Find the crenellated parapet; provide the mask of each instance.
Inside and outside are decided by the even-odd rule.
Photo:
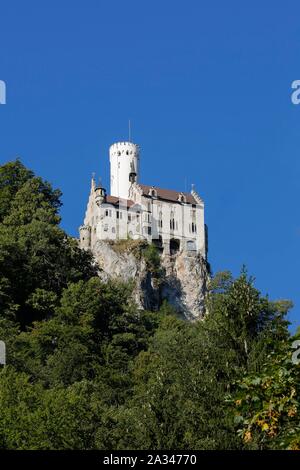
[[[81,225],[79,228],[80,240],[80,244],[81,248],[86,249],[90,249],[91,245],[91,227],[87,225]]]

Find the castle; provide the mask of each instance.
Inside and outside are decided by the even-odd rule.
[[[107,194],[102,184],[96,185],[94,177],[92,177],[90,193],[84,223],[80,228],[80,246],[85,249],[93,250],[98,240],[144,239],[155,244],[164,256],[171,256],[179,252],[201,255],[204,260],[207,254],[207,233],[204,221],[204,202],[192,186],[191,193],[182,192],[141,184],[139,180],[140,154],[139,146],[131,142],[119,142],[110,146],[109,152],[110,162],[110,195]]]

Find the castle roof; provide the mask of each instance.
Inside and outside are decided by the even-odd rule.
[[[106,198],[106,203],[108,203],[113,205],[122,206],[120,205],[125,205],[128,207],[130,207],[135,204],[135,202],[131,200],[125,200],[118,197],[113,196],[109,195],[107,195]],[[123,203],[126,201],[126,204]]]
[[[183,195],[185,198],[185,202],[189,204],[198,204],[193,194],[185,192],[180,192],[173,190],[165,189],[154,186],[147,185],[141,184],[137,184],[142,190],[143,196],[151,196],[150,191],[155,189],[155,196],[156,198],[172,202],[179,202],[179,197]],[[124,206],[131,207],[137,204],[129,199],[123,199],[115,196],[107,195],[106,198],[106,203],[117,206]]]
[[[197,204],[197,202],[194,197],[191,193],[182,192],[174,191],[176,190],[163,189],[155,186],[151,186],[138,183],[140,184],[137,185],[141,187],[143,191],[143,195],[145,196],[149,195],[149,191],[154,189],[158,198],[174,202],[178,202],[180,194],[181,195],[182,195],[186,198],[186,202],[192,204]]]

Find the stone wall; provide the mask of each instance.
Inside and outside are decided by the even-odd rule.
[[[151,270],[145,252],[148,245],[145,241],[127,240],[117,242],[99,241],[94,246],[93,253],[100,269],[99,275],[105,282],[109,279],[119,279],[127,282],[131,280],[134,284],[133,298],[141,308],[157,310],[165,298],[176,310],[180,316],[192,321],[201,318],[204,314],[204,302],[208,277],[208,271],[207,264],[200,253],[181,251],[173,255],[161,255],[159,270]]]

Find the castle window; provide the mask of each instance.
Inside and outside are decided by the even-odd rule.
[[[107,210],[105,210],[105,216],[107,217],[109,215],[109,211]]]
[[[131,214],[128,214],[128,222],[131,222]]]
[[[175,224],[174,213],[175,212],[171,211],[170,218],[170,229],[173,230],[175,229]]]
[[[148,212],[151,212],[151,204],[152,203],[148,202],[147,206],[148,210],[147,208]]]
[[[112,227],[112,233],[115,233],[115,227]]]
[[[187,250],[190,251],[196,251],[196,246],[195,242],[196,241],[191,240],[187,241]]]
[[[160,210],[159,215],[158,225],[161,229],[162,227],[162,213]]]
[[[151,235],[151,227],[147,227],[147,231],[148,235]]]

